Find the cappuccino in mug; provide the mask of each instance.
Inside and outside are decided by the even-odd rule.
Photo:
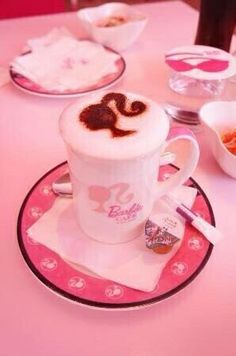
[[[167,139],[169,132],[169,121],[164,111],[156,102],[135,93],[100,92],[95,95],[84,97],[65,109],[60,118],[60,131],[67,147],[68,161],[73,189],[73,203],[76,218],[80,226],[87,235],[99,241],[112,244],[126,242],[143,234],[145,222],[150,214],[156,200],[174,188],[182,184],[192,173],[198,161],[199,153],[197,142],[188,131],[183,129],[172,131],[172,137]],[[157,181],[160,160],[160,156],[169,142],[179,139],[187,139],[191,143],[189,158],[184,167],[176,174],[165,182]]]

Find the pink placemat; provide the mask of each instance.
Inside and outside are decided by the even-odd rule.
[[[51,290],[71,301],[87,306],[105,309],[119,309],[140,308],[165,299],[176,293],[189,284],[200,272],[207,262],[213,249],[213,245],[207,241],[201,233],[196,230],[190,225],[186,224],[183,242],[175,256],[168,262],[154,291],[148,293],[129,288],[111,281],[100,278],[90,273],[79,266],[72,265],[44,246],[37,243],[27,235],[27,229],[45,212],[51,207],[56,197],[52,190],[52,183],[68,170],[67,163],[62,163],[45,174],[32,188],[26,197],[21,208],[18,220],[18,240],[21,252],[29,268],[40,281]],[[211,205],[202,189],[191,177],[185,184],[197,188],[198,192],[193,208],[194,211],[199,214],[205,219],[215,225],[215,221]],[[161,167],[160,174],[160,179],[166,179],[178,169],[172,165]]]

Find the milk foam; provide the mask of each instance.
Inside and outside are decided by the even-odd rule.
[[[111,101],[108,105],[117,115],[117,120],[116,127],[122,130],[130,130],[135,132],[129,135],[121,137],[113,137],[111,130],[107,129],[100,129],[95,131],[88,129],[84,123],[80,121],[79,116],[82,111],[90,105],[99,104],[104,96],[109,93],[114,93],[111,91],[97,93],[89,96],[84,97],[65,109],[60,118],[59,125],[61,134],[66,144],[76,153],[80,153],[85,155],[103,159],[128,159],[145,155],[153,151],[163,143],[167,136],[169,128],[169,122],[164,111],[157,103],[138,94],[121,92],[126,96],[127,100],[125,109],[129,110],[130,104],[134,101],[140,101],[146,105],[146,110],[142,113],[136,116],[128,117],[121,114],[116,110],[115,102]]]

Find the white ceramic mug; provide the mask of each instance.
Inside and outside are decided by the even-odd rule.
[[[101,242],[114,244],[126,242],[140,236],[144,231],[144,225],[152,210],[153,206],[157,199],[184,183],[191,175],[196,166],[199,156],[199,147],[191,131],[181,128],[174,128],[169,131],[169,121],[163,109],[155,102],[138,94],[128,93],[119,93],[101,92],[95,95],[84,98],[66,108],[60,119],[60,132],[66,144],[68,155],[68,161],[73,189],[73,201],[76,219],[84,232],[89,236]],[[169,144],[180,139],[188,140],[190,144],[190,149],[187,161],[181,169],[167,180],[162,182],[157,181],[160,163],[160,156]]]

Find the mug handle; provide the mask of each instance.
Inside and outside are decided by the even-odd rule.
[[[157,189],[156,194],[156,198],[158,199],[181,185],[191,176],[197,165],[199,158],[200,152],[198,143],[194,135],[191,130],[184,128],[179,127],[175,127],[170,129],[170,131],[166,141],[163,146],[162,150],[163,153],[169,145],[175,141],[180,140],[187,140],[190,142],[191,146],[187,161],[186,161],[184,166],[176,173],[171,176],[170,178],[165,181],[158,181]]]

